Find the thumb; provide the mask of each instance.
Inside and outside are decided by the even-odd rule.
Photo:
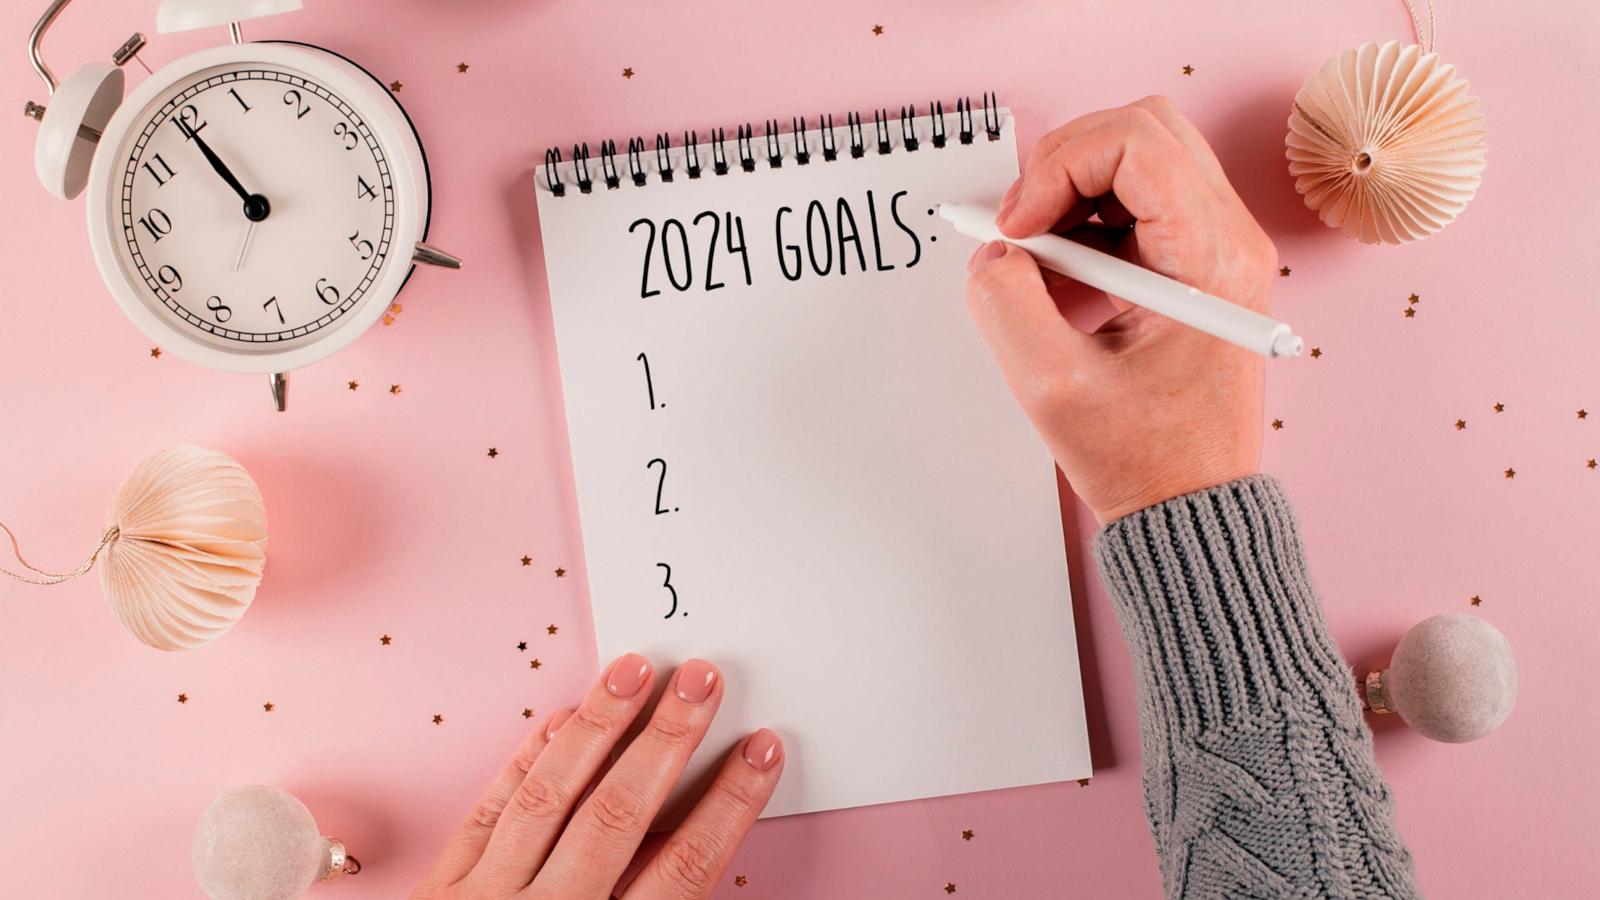
[[[1091,337],[1070,324],[1061,314],[1046,287],[1037,263],[1026,250],[998,240],[981,246],[969,264],[970,275],[966,285],[966,297],[970,313],[1013,392],[1027,408],[1041,391],[1056,389],[1066,380],[1062,378],[1093,350]]]

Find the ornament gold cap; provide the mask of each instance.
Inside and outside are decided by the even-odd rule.
[[[1362,694],[1362,698],[1366,707],[1376,713],[1381,714],[1392,714],[1393,710],[1389,704],[1383,670],[1369,672],[1364,681],[1364,688]]]
[[[361,870],[361,865],[358,859],[348,854],[344,844],[339,840],[331,838],[324,838],[328,855],[324,869],[318,880],[331,880],[346,875],[357,875]]]

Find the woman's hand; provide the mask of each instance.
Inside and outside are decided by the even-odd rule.
[[[1112,297],[1119,313],[1092,334],[1077,329],[1062,316],[1047,287],[1068,283],[1064,276],[1042,272],[1027,251],[995,241],[978,249],[969,265],[968,304],[1012,391],[1048,445],[1071,486],[1103,523],[1186,493],[1255,473],[1260,455],[1264,360],[1230,344]],[[1151,97],[1122,108],[1090,113],[1041,138],[1000,208],[1001,232],[1017,238],[1053,231],[1116,254],[1211,294],[1263,312],[1277,263],[1275,248],[1236,194],[1204,139],[1166,98]]]
[[[645,727],[595,785],[615,746],[647,704],[655,674],[646,659],[631,652],[614,661],[577,710],[556,712],[529,736],[480,799],[414,895],[412,900],[546,898],[607,900],[637,851],[648,827],[707,730],[723,696],[722,676],[712,664],[694,659],[681,665]],[[783,768],[783,745],[775,733],[764,728],[745,738],[728,758],[704,796],[620,895],[622,900],[689,899],[710,897],[732,856],[772,794]]]

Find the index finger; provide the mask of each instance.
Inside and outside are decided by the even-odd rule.
[[[1004,235],[1023,238],[1049,230],[1082,200],[1114,192],[1121,204],[1141,223],[1184,214],[1197,205],[1197,186],[1205,182],[1196,176],[1196,164],[1184,144],[1147,109],[1127,106],[1091,129],[1069,139],[1027,168],[1014,202],[998,222]]]

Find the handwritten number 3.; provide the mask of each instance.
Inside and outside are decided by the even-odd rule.
[[[672,606],[669,612],[662,618],[670,618],[676,614],[678,606],[678,597],[675,588],[670,584],[671,572],[671,567],[665,563],[656,563],[657,567],[665,569],[665,575],[663,585],[671,594],[672,602]]]

